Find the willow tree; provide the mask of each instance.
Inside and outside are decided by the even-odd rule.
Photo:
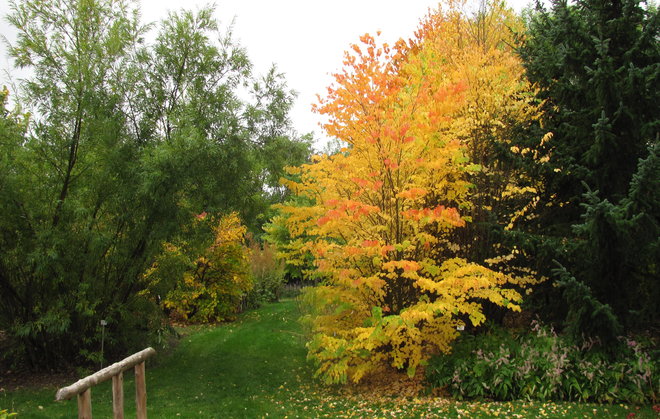
[[[287,116],[293,99],[282,76],[274,71],[261,78],[253,75],[245,51],[227,34],[220,30],[212,8],[170,14],[151,46],[145,43],[147,28],[139,22],[139,11],[134,2],[121,0],[29,0],[12,2],[8,21],[17,29],[17,40],[9,51],[16,65],[32,70],[16,96],[33,117],[1,141],[0,191],[3,211],[0,215],[0,327],[12,338],[13,360],[26,361],[36,367],[51,366],[57,361],[99,361],[102,319],[107,321],[105,357],[121,356],[163,331],[162,316],[156,304],[139,293],[147,286],[143,275],[161,249],[161,242],[184,238],[189,232],[183,228],[196,213],[238,211],[257,229],[258,217],[277,196],[267,186],[285,163],[303,162],[309,145],[295,136]],[[250,98],[240,99],[238,90],[241,85],[252,85]]]

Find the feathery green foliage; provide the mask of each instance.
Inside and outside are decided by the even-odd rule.
[[[3,106],[0,122],[0,327],[12,339],[12,352],[1,355],[37,368],[60,362],[100,361],[101,318],[107,321],[104,356],[114,359],[143,346],[166,328],[160,307],[140,293],[147,285],[143,275],[161,249],[162,243],[185,235],[184,226],[192,216],[205,211],[222,214],[237,210],[256,232],[270,203],[282,199],[284,191],[269,187],[284,165],[305,161],[310,141],[296,137],[287,115],[294,99],[281,74],[273,70],[261,78],[252,74],[246,52],[226,33],[221,32],[212,7],[170,14],[161,24],[153,45],[144,41],[150,27],[140,24],[137,4],[128,0],[12,1],[8,22],[17,29],[17,40],[9,49],[15,65],[32,70],[17,96],[23,108],[32,111],[31,118],[9,113]],[[250,85],[250,98],[239,97],[238,89]]]

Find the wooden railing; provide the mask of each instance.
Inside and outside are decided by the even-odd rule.
[[[77,394],[78,406],[78,419],[92,419],[91,394],[91,387],[102,382],[112,379],[113,409],[113,418],[118,419],[124,419],[123,402],[123,372],[133,367],[135,368],[136,406],[137,419],[147,419],[146,401],[145,360],[157,352],[152,348],[147,348],[82,379],[71,385],[58,390],[55,397],[56,401],[68,400]]]

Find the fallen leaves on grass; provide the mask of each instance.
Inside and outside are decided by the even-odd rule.
[[[382,418],[402,417],[409,418],[515,418],[546,417],[551,418],[574,417],[583,418],[618,417],[622,418],[626,417],[628,406],[623,405],[617,406],[570,403],[535,402],[491,402],[485,401],[459,402],[448,398],[417,394],[413,396],[389,394],[379,394],[372,389],[367,389],[363,386],[346,389],[321,387],[312,384],[289,388],[281,387],[276,394],[270,395],[274,413],[287,414],[291,417],[308,416],[318,417],[347,418],[377,417]],[[389,389],[396,389],[397,385],[390,385]],[[366,390],[363,394],[359,390]]]

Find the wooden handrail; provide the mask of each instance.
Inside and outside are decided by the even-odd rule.
[[[146,417],[146,400],[145,369],[144,364],[145,360],[157,353],[153,348],[149,347],[107,367],[91,375],[81,379],[69,386],[59,389],[56,394],[55,399],[57,401],[67,400],[76,395],[78,396],[78,418],[91,418],[91,387],[108,380],[113,379],[113,410],[115,418],[123,418],[123,372],[131,368],[135,367],[136,400],[137,418],[141,419]]]

